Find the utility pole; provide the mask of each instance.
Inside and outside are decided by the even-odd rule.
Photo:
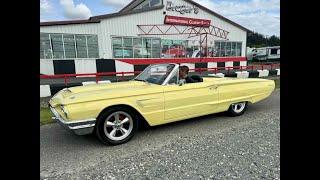
[[[268,46],[268,35],[266,35],[266,48],[265,46],[266,50],[266,59],[268,63],[268,53],[269,49],[267,48]]]

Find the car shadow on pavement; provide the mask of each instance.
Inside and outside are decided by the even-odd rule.
[[[227,112],[222,112],[220,113],[219,113],[207,115],[197,117],[183,120],[174,122],[172,122],[165,124],[154,126],[146,126],[140,127],[139,131],[141,132],[146,131],[160,129],[174,128],[182,126],[186,126],[193,125],[197,123],[201,123],[206,121],[209,120],[217,119],[217,117],[227,117],[229,116],[225,113]]]
[[[41,130],[46,132],[44,133],[39,132],[41,137],[40,140],[40,144],[57,144],[62,147],[72,146],[73,149],[78,147],[83,148],[86,146],[91,147],[105,147],[105,145],[99,141],[95,134],[84,135],[80,136],[73,133],[67,130],[62,128],[59,124],[54,123],[54,124],[47,125]],[[139,141],[139,138],[143,138],[146,133],[152,136],[157,136],[162,134],[161,131],[165,130],[170,132],[179,129],[190,126],[199,125],[203,123],[208,120],[218,120],[217,117],[228,117],[223,113],[219,113],[215,114],[209,115],[188,119],[184,120],[161,125],[150,127],[152,126],[144,126],[139,128],[132,140],[126,143],[131,143],[131,141]]]
[[[101,145],[97,139],[93,134],[79,136],[65,129],[58,124],[57,123],[53,123],[53,124],[46,125],[41,129],[40,134],[40,144],[57,144],[60,146],[70,146],[70,143],[72,143],[72,146],[93,146],[97,146]]]

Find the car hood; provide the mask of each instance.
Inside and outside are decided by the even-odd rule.
[[[60,104],[64,105],[84,102],[102,100],[114,98],[122,98],[124,97],[140,95],[154,93],[159,93],[163,92],[161,85],[157,85],[144,82],[136,81],[129,81],[125,82],[121,82],[102,84],[94,84],[90,85],[73,87],[62,90],[57,93],[50,101],[51,106],[56,106]]]

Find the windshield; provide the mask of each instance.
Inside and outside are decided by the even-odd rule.
[[[165,80],[174,68],[176,66],[173,64],[160,64],[156,65],[151,65],[147,67],[144,71],[137,76],[134,80],[138,81],[142,81],[155,84],[161,85]]]

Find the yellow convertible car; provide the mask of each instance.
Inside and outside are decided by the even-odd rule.
[[[179,78],[179,64],[156,64],[149,66],[133,80],[108,84],[98,84],[68,88],[61,90],[50,99],[49,104],[55,120],[68,129],[79,135],[95,133],[102,142],[108,144],[115,145],[127,142],[132,138],[137,130],[139,123],[146,123],[151,126],[159,125],[214,113],[228,111],[231,116],[237,116],[243,114],[249,103],[255,103],[266,98],[271,94],[275,87],[274,80],[258,79],[251,79],[210,77],[190,76],[194,79],[194,83],[187,83]]]

